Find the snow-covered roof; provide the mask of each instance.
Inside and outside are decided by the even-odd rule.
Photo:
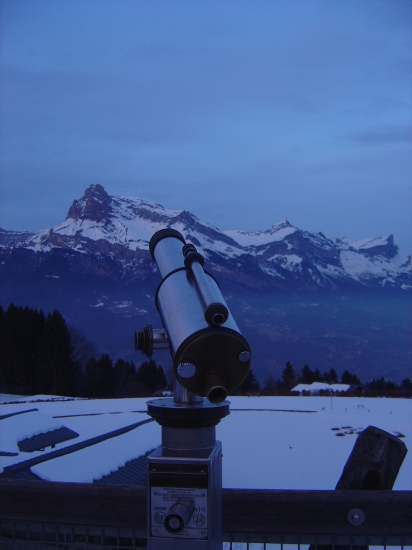
[[[321,391],[326,391],[339,392],[346,391],[350,388],[350,384],[331,384],[319,382],[314,382],[311,384],[299,384],[292,389],[292,391],[300,392],[307,391],[313,393]]]

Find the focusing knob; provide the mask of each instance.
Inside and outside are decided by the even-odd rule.
[[[183,246],[182,250],[184,257],[184,263],[186,268],[189,268],[194,261],[198,262],[202,267],[204,264],[204,257],[199,253],[194,245],[190,243],[188,243]]]

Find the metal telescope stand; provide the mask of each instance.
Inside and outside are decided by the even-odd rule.
[[[147,401],[148,413],[162,426],[162,444],[148,456],[147,500],[148,504],[147,517],[148,526],[147,545],[148,550],[222,550],[222,446],[220,441],[216,441],[215,427],[221,419],[229,414],[229,401],[214,404],[189,392],[175,378],[174,385],[174,397]]]
[[[135,348],[150,358],[154,350],[169,350],[173,359],[174,375],[174,397],[147,401],[148,413],[162,426],[162,444],[148,456],[148,479],[147,546],[149,550],[222,550],[222,456],[221,443],[216,441],[215,428],[221,419],[229,414],[229,402],[225,400],[229,392],[238,386],[246,377],[250,367],[251,354],[249,344],[242,335],[229,310],[215,278],[203,269],[204,259],[193,244],[187,243],[181,233],[169,227],[158,231],[150,238],[149,249],[162,278],[154,296],[164,329],[154,330],[150,324],[135,332]]]

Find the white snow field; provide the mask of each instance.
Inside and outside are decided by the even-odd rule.
[[[359,432],[371,424],[393,434],[401,434],[409,450],[395,484],[394,490],[412,490],[412,399],[319,397],[305,397],[230,397],[231,414],[222,420],[216,429],[217,437],[223,443],[223,486],[234,488],[299,489],[334,489]],[[50,453],[103,434],[149,419],[145,411],[147,398],[93,400],[38,396],[28,397],[0,395],[0,453],[19,453],[15,456],[0,456],[0,473],[5,467],[39,456],[46,459]],[[44,461],[30,468],[40,478],[51,481],[92,482],[124,465],[127,461],[136,458],[161,444],[161,428],[153,421],[128,432],[63,456]],[[17,442],[26,437],[52,430],[64,426],[79,433],[79,437],[56,445],[54,449],[31,452],[19,452]],[[39,410],[6,417],[11,414],[34,408]]]

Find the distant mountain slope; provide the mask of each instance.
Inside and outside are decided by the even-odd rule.
[[[33,235],[33,233],[29,232],[10,231],[0,228],[0,246],[5,247],[9,246],[13,247],[13,245],[18,244],[22,242]]]
[[[236,280],[249,287],[286,289],[325,288],[338,290],[342,288],[364,286],[372,288],[389,286],[406,290],[412,289],[412,257],[401,254],[392,237],[353,241],[343,238],[329,239],[321,233],[311,233],[297,228],[284,220],[265,231],[222,231],[197,219],[194,215],[184,210],[169,210],[160,205],[137,198],[110,196],[101,185],[90,185],[81,199],[74,201],[64,222],[51,229],[45,229],[33,234],[2,231],[0,237],[1,277],[8,273],[38,269],[53,251],[67,254],[72,271],[94,274],[129,282],[143,280],[153,272],[153,266],[148,254],[148,243],[153,233],[164,227],[172,227],[180,231],[188,241],[193,242],[208,260],[210,268],[223,273],[225,277]]]

